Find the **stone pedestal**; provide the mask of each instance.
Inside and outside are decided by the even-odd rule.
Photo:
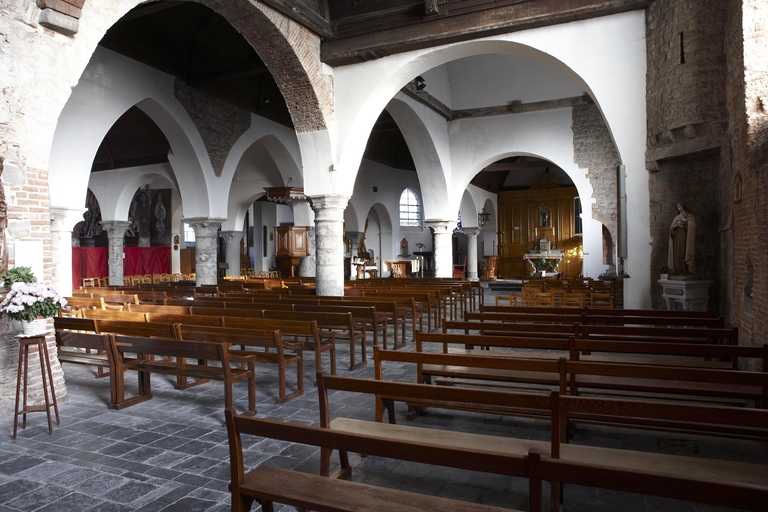
[[[349,249],[350,259],[350,280],[357,280],[357,268],[354,264],[355,258],[357,258],[360,247],[360,242],[364,234],[363,232],[353,232],[347,231],[347,238],[348,236],[350,251]]]
[[[221,231],[220,235],[224,241],[225,249],[225,256],[228,267],[225,272],[225,275],[230,276],[240,276],[240,243],[245,235],[244,231]]]
[[[709,296],[709,287],[715,282],[711,280],[679,280],[669,279],[667,280],[657,280],[663,289],[662,296],[666,302],[668,310],[701,311],[706,311],[710,308],[708,302]]]
[[[214,285],[218,283],[217,274],[217,263],[218,231],[222,223],[223,219],[200,218],[191,218],[182,220],[190,225],[195,233],[195,237],[196,285]]]
[[[456,225],[456,221],[436,220],[429,220],[424,223],[433,232],[434,262],[435,260],[434,276],[440,278],[444,277],[451,278],[453,274],[452,249],[452,236],[453,230]]]
[[[52,283],[63,296],[72,296],[72,232],[75,224],[83,219],[84,208],[70,209],[72,208],[50,207],[51,227],[52,263]]]
[[[477,245],[478,236],[482,229],[475,227],[470,227],[468,228],[463,228],[463,232],[467,235],[468,239],[467,258],[467,265],[466,278],[470,281],[479,281],[478,272]]]
[[[318,296],[340,296],[344,294],[344,267],[343,216],[349,197],[341,195],[326,195],[310,197],[311,206],[315,213],[316,265],[316,291]]]
[[[109,244],[108,250],[109,284],[112,286],[122,286],[124,282],[123,280],[124,274],[123,258],[124,236],[126,231],[132,224],[127,221],[101,221],[102,227],[107,231]]]

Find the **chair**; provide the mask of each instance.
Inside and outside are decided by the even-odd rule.
[[[592,293],[590,300],[590,307],[597,309],[613,309],[613,296],[609,293]]]
[[[108,278],[106,277],[100,277],[98,278],[97,279],[97,286],[100,287],[107,287],[109,283],[108,282]]]
[[[554,294],[551,292],[540,292],[531,294],[529,301],[529,306],[536,307],[554,307],[555,304],[554,299]]]
[[[583,293],[575,292],[567,292],[561,297],[560,307],[581,308],[585,307],[585,297]]]
[[[523,306],[523,299],[522,292],[510,292],[508,296],[496,296],[495,299],[496,306],[502,305],[499,303],[503,301],[508,301],[510,306]]]
[[[82,281],[82,285],[84,288],[87,287],[95,287],[97,286],[96,281],[97,278],[83,278]]]
[[[466,275],[466,256],[463,257],[463,263],[459,264],[453,264],[453,277],[456,278],[465,279]]]

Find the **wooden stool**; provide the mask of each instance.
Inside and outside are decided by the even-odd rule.
[[[27,413],[45,411],[47,415],[49,434],[52,434],[52,425],[50,407],[53,406],[56,418],[56,424],[60,426],[60,421],[50,362],[46,342],[46,334],[30,336],[19,335],[19,359],[17,381],[13,438],[14,440],[17,434],[18,418],[21,413],[22,417],[22,429],[26,429],[26,417]],[[32,345],[37,347],[40,363],[45,405],[27,406],[28,391],[29,361],[29,349]],[[21,410],[19,408],[22,377],[24,386],[23,406]],[[48,395],[48,382],[50,383],[51,400]],[[46,372],[48,381],[46,379]]]

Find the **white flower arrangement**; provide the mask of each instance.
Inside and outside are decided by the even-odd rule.
[[[60,295],[55,287],[42,283],[35,283],[15,282],[11,287],[10,291],[0,305],[0,313],[4,313],[13,320],[22,321],[31,321],[38,317],[51,317],[57,315],[61,309],[67,305],[66,299]]]

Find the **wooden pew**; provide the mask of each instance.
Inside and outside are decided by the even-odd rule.
[[[224,380],[225,396],[225,408],[231,409],[233,405],[232,387],[234,382],[247,380],[248,390],[248,412],[256,414],[255,395],[255,371],[253,361],[249,362],[246,369],[231,367],[227,343],[190,341],[167,338],[155,338],[108,335],[110,348],[115,365],[114,383],[115,397],[114,409],[121,409],[152,398],[150,373],[158,373],[202,379]],[[129,398],[125,398],[125,373],[128,369],[138,371],[139,386],[138,395]],[[187,358],[199,361],[219,361],[221,366],[210,366],[203,364],[189,364],[185,362]],[[155,360],[145,356],[165,356],[165,359]],[[139,358],[133,359],[130,354],[138,354]]]
[[[283,336],[292,336],[295,340],[302,339],[302,347],[304,351],[310,350],[315,352],[316,371],[322,371],[322,360],[321,356],[323,352],[329,352],[331,374],[336,374],[335,333],[321,332],[316,321],[304,320],[283,320],[221,317],[222,327],[245,329],[270,330],[280,330]]]
[[[57,327],[55,332],[57,347],[57,354],[60,362],[65,363],[82,364],[96,367],[102,371],[97,375],[101,377],[110,377],[114,374],[115,368],[106,336],[88,332],[82,332],[70,331],[63,328]],[[115,402],[115,391],[110,378],[110,408]]]
[[[103,298],[99,297],[97,298],[82,296],[75,297],[66,297],[68,309],[76,310],[87,309],[98,309],[105,310],[106,308]]]
[[[560,502],[560,482],[723,505],[732,504],[751,510],[762,510],[768,496],[768,473],[763,465],[565,444],[565,418],[581,420],[585,417],[609,418],[611,424],[632,428],[639,426],[665,432],[665,426],[673,424],[698,432],[692,425],[704,427],[712,424],[723,429],[750,429],[766,432],[768,411],[718,407],[686,406],[649,402],[574,397],[575,403],[554,392],[551,397],[533,394],[467,389],[427,389],[431,386],[338,377],[319,376],[318,380],[322,426],[333,432],[364,433],[387,439],[400,439],[444,446],[474,446],[472,434],[339,418],[330,419],[327,394],[328,389],[370,394],[376,396],[377,422],[383,418],[382,410],[393,401],[420,402],[438,402],[442,400],[455,406],[481,404],[492,412],[504,406],[532,410],[548,407],[554,425],[549,446],[540,442],[503,437],[494,437],[480,441],[502,453],[528,451],[531,510],[540,510],[541,480],[553,481],[553,510],[557,510]],[[330,450],[324,449],[321,471],[329,467]],[[709,484],[715,485],[718,492],[704,491]],[[340,449],[343,475],[346,454]]]
[[[673,339],[662,342],[627,342],[623,341],[578,339],[572,336],[568,339],[560,338],[543,338],[516,336],[491,336],[416,332],[416,352],[425,351],[425,344],[434,344],[443,345],[443,352],[466,355],[501,356],[547,359],[566,357],[573,361],[607,362],[696,367],[704,368],[739,369],[739,362],[754,358],[763,362],[764,367],[768,368],[768,345],[757,347],[722,345],[675,343]],[[477,351],[474,346],[481,346],[490,350]],[[599,355],[581,355],[581,353],[599,352]]]
[[[282,403],[304,394],[304,386],[302,348],[301,343],[292,343],[282,339],[280,331],[272,331],[237,329],[176,324],[176,335],[177,339],[224,342],[240,346],[240,350],[229,348],[230,360],[236,363],[241,362],[242,358],[253,358],[256,362],[278,364],[278,403]],[[286,369],[290,366],[295,366],[297,375],[297,390],[289,394],[286,393]],[[264,351],[247,350],[246,347],[263,347]],[[295,351],[295,354],[286,354],[285,349]],[[274,348],[274,352],[269,351]]]
[[[367,363],[365,326],[356,326],[351,313],[305,312],[296,312],[271,310],[265,309],[263,313],[264,318],[274,320],[315,321],[319,327],[327,332],[335,333],[335,339],[349,339],[350,347],[350,371],[365,366]],[[355,351],[355,344],[358,340],[360,344],[361,361],[356,362]]]
[[[373,334],[373,341],[374,345],[378,345],[378,335],[382,332],[383,338],[382,344],[385,349],[388,345],[387,336],[387,328],[388,324],[386,315],[378,315],[375,306],[371,306],[333,305],[329,303],[320,301],[318,305],[306,304],[293,304],[293,311],[321,312],[342,313],[351,313],[357,328],[367,331],[370,330]]]
[[[724,318],[706,318],[674,316],[657,316],[645,315],[641,316],[619,315],[601,315],[595,310],[589,309],[590,313],[572,311],[568,308],[525,308],[537,310],[533,312],[522,312],[514,311],[494,312],[484,311],[480,313],[465,312],[464,319],[468,321],[505,322],[516,323],[514,322],[555,323],[579,322],[584,325],[640,325],[664,327],[692,327],[721,329],[724,325]],[[600,312],[607,311],[601,308]],[[511,308],[515,310],[524,308]]]
[[[302,509],[371,512],[389,511],[416,512],[435,510],[450,512],[501,512],[507,509],[392,489],[262,465],[246,473],[242,439],[245,434],[316,446],[324,450],[357,451],[372,455],[437,465],[473,469],[506,475],[525,476],[528,470],[526,455],[501,455],[464,447],[445,447],[434,444],[427,446],[412,440],[386,439],[365,433],[348,433],[263,419],[245,417],[225,410],[230,451],[232,510],[238,512],[250,510],[254,502],[261,504],[263,510],[273,510],[273,501]]]

